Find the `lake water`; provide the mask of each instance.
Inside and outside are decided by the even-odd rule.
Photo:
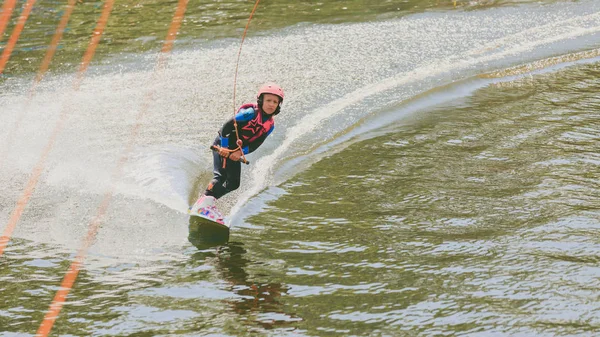
[[[259,5],[241,54],[235,105],[251,102],[260,83],[275,80],[285,88],[286,98],[274,132],[243,169],[241,188],[218,201],[232,226],[230,243],[215,247],[200,246],[188,225],[187,208],[211,178],[212,156],[208,148],[221,125],[232,116],[233,78],[241,36],[253,3],[245,1],[189,2],[174,48],[165,67],[155,66],[178,1],[144,1],[116,2],[93,60],[77,88],[77,70],[103,7],[103,2],[78,2],[47,74],[31,94],[33,80],[65,7],[65,2],[45,1],[36,4],[0,81],[0,229],[4,231],[42,156],[47,155],[37,183],[0,260],[0,336],[35,336],[77,252],[86,246],[83,265],[50,334],[57,336],[595,336],[600,330],[599,208],[600,72],[600,1],[382,1],[266,1]],[[4,48],[25,2],[19,0],[0,45]]]

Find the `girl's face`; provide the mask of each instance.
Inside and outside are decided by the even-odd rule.
[[[265,113],[270,115],[274,113],[277,108],[278,107],[280,98],[278,96],[271,94],[263,94],[263,101],[262,108]]]

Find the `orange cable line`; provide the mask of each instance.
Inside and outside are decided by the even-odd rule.
[[[29,108],[29,104],[33,97],[37,86],[47,71],[50,63],[57,49],[57,47],[62,37],[77,0],[69,0],[66,10],[63,14],[50,44],[32,85],[25,103],[18,117],[13,126],[8,133],[6,137],[6,142],[5,150],[11,147],[13,140],[15,140],[15,133],[19,128],[22,121],[27,113]],[[5,154],[0,149],[0,158],[4,158]]]
[[[5,30],[9,22],[16,3],[16,0],[5,0],[2,7],[2,11],[0,17],[0,41],[1,41]]]
[[[0,74],[2,74],[13,50],[28,18],[34,5],[37,0],[28,0],[25,5],[23,10],[13,31],[9,39],[7,44],[4,49],[2,54],[0,57]]]
[[[36,334],[36,337],[43,337],[48,336],[63,306],[70,291],[73,287],[86,256],[89,248],[95,240],[97,233],[111,201],[115,188],[115,182],[120,175],[123,167],[138,135],[142,120],[149,107],[153,95],[150,90],[145,96],[142,106],[136,117],[136,122],[131,131],[129,139],[117,165],[115,168],[111,177],[112,184],[110,189],[106,192],[95,217],[89,225],[87,234],[80,248],[76,257],[72,262],[61,284],[61,288],[56,294]],[[166,53],[170,52],[177,33],[182,22],[185,11],[189,0],[179,0],[178,6],[174,16],[166,39],[157,61],[157,66],[153,76],[154,78],[158,72],[166,63]]]
[[[34,84],[30,91],[30,97],[32,96],[36,85],[40,82],[47,71],[50,63],[57,49],[59,43],[62,37],[71,15],[74,8],[77,0],[69,0],[67,5],[66,10],[63,14],[54,34],[53,38],[47,50],[44,58],[34,80]]]
[[[29,180],[23,193],[19,199],[15,208],[12,213],[8,223],[0,239],[0,257],[1,257],[24,210],[35,189],[45,166],[45,162],[51,151],[58,136],[62,130],[67,119],[68,115],[66,106],[64,107],[54,128],[48,142],[43,151],[41,156],[32,172]],[[74,90],[78,90],[84,75],[83,73],[87,68],[106,25],[115,0],[106,0],[101,17],[98,21],[91,40],[86,51],[74,84]]]

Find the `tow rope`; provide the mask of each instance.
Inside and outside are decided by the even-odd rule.
[[[256,0],[253,8],[251,12],[243,33],[238,53],[237,58],[234,76],[233,91],[233,116],[234,128],[236,135],[237,143],[238,147],[232,150],[213,145],[211,148],[214,151],[218,151],[221,149],[226,150],[229,154],[224,158],[227,159],[230,154],[239,150],[241,153],[241,157],[239,161],[249,165],[249,161],[246,159],[242,149],[242,142],[239,135],[238,127],[236,119],[237,108],[236,103],[236,96],[237,80],[239,65],[243,45],[251,21],[260,1],[261,0]],[[225,168],[227,160],[223,160],[223,168]]]

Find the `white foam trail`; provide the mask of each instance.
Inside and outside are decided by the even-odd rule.
[[[409,73],[404,73],[381,80],[376,83],[363,86],[311,112],[287,132],[283,141],[272,153],[261,158],[255,163],[252,173],[252,185],[241,196],[231,212],[232,216],[252,197],[268,186],[275,166],[283,160],[298,140],[312,132],[326,120],[343,113],[346,108],[359,103],[372,96],[378,95],[401,86],[423,81],[429,78],[439,78],[448,72],[456,73],[495,61],[505,59],[511,56],[523,56],[539,47],[600,32],[600,12],[580,17],[558,21],[527,29],[519,33],[504,37],[469,50],[452,58],[441,59],[415,69]],[[501,45],[509,45],[503,49],[497,49]]]
[[[122,182],[118,184],[118,192],[127,195],[133,195],[143,199],[149,199],[182,213],[186,213],[189,205],[189,196],[190,188],[194,185],[198,175],[199,168],[209,170],[211,157],[207,156],[202,157],[199,153],[190,149],[180,148],[174,145],[170,145],[157,149],[138,152],[135,158],[131,158],[131,163],[124,169],[125,176]]]

